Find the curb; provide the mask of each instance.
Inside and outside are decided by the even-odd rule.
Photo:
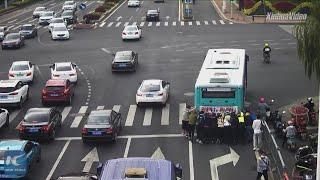
[[[230,18],[227,18],[218,6],[215,1],[216,0],[210,0],[215,9],[217,10],[220,17],[221,18],[228,21],[235,23],[242,24],[249,24],[251,23],[237,21],[229,19]]]
[[[110,9],[103,14],[103,17],[102,15],[98,21],[99,22],[103,21],[101,20],[103,19],[107,16],[111,14],[109,13],[111,13],[118,7],[123,4],[126,0],[121,0],[121,1],[117,3]]]

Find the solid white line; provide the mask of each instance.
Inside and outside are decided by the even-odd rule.
[[[103,27],[106,23],[107,22],[102,22],[99,26],[99,27]]]
[[[130,22],[125,22],[124,25],[124,27],[128,25],[129,23]]]
[[[214,20],[212,20],[212,23],[215,25],[218,23]]]
[[[188,22],[189,26],[192,26],[192,21],[190,21]]]
[[[65,106],[61,114],[62,116],[62,123],[63,123],[67,116],[70,112],[72,108],[71,106],[67,106],[66,108]]]
[[[292,43],[288,43],[288,45],[296,45],[296,43],[294,42]]]
[[[182,124],[183,114],[183,113],[186,108],[186,103],[180,103],[179,106],[179,124]]]
[[[122,157],[127,158],[128,156],[129,150],[131,143],[131,138],[128,138],[125,149],[124,154],[124,156]]]
[[[161,125],[169,125],[169,116],[170,104],[165,104],[167,105],[163,108],[162,109],[161,121]]]
[[[175,21],[171,24],[174,26],[176,26],[176,22]]]
[[[21,25],[18,26],[13,28],[11,29],[14,30],[15,30],[21,27]]]
[[[158,22],[157,21],[156,26],[160,26],[160,22]]]
[[[125,126],[132,126],[133,124],[133,122],[137,106],[135,105],[130,105],[128,113],[125,124]]]
[[[126,139],[130,138],[135,139],[152,138],[169,138],[184,137],[184,135],[180,134],[152,134],[150,135],[135,135],[119,136],[116,138],[121,139]],[[82,140],[82,137],[58,137],[54,139],[60,141],[77,140]]]
[[[38,19],[33,19],[31,20],[27,21],[29,22],[33,22],[37,20]]]
[[[139,10],[139,8],[136,8],[136,12],[140,11]]]
[[[145,112],[143,123],[143,126],[150,126],[151,124],[152,115],[153,109],[151,108],[147,108],[146,107]]]
[[[79,125],[82,119],[88,108],[88,106],[81,106],[81,107],[78,113],[79,115],[75,117],[70,127],[71,128],[77,128]]]
[[[110,22],[107,27],[111,27],[112,26],[114,22]]]
[[[196,23],[199,27],[200,24],[200,21],[196,21]]]
[[[148,27],[152,26],[152,22],[149,22],[148,25]]]
[[[104,108],[104,106],[97,106],[96,110],[103,110]]]
[[[221,24],[225,24],[225,22],[223,20],[219,20],[219,21]]]
[[[121,6],[127,2],[128,1],[123,1],[123,3],[116,8],[113,12],[109,14],[110,15],[106,17],[103,21],[105,21],[111,17]]]
[[[190,174],[190,180],[194,180],[194,171],[193,156],[193,150],[191,141],[189,141],[189,160]]]
[[[16,110],[10,113],[9,114],[9,123],[11,123],[16,117],[20,112],[22,110]]]
[[[13,25],[11,26],[9,26],[8,29],[9,30],[15,26]]]
[[[168,22],[164,22],[166,23],[163,25],[168,26]]]
[[[208,21],[204,21],[205,25],[208,25],[209,24]]]
[[[44,80],[43,76],[40,70],[38,65],[36,65],[35,68],[39,75],[40,79]]]
[[[184,21],[179,22],[181,23],[181,26],[184,26]]]
[[[179,9],[178,14],[179,12],[178,16],[178,20],[179,22],[181,18],[180,17],[181,12],[180,3],[181,3],[180,0],[179,1],[179,5],[178,3]]]
[[[69,139],[64,146],[58,157],[49,173],[47,177],[46,176],[46,180],[50,180],[54,172],[62,158],[69,145],[71,141]]]
[[[133,25],[136,25],[137,23],[138,22],[133,22],[132,26]]]
[[[140,27],[143,27],[145,23],[146,22],[141,22],[140,25]]]
[[[113,110],[116,112],[119,112],[121,107],[121,105],[114,105],[112,109]]]
[[[18,20],[19,19],[15,19],[11,21],[8,21],[9,24],[14,22]]]
[[[87,7],[93,4],[94,2],[94,1],[88,4],[87,3]]]

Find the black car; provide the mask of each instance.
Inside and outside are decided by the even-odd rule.
[[[21,48],[24,44],[24,38],[25,40],[24,36],[23,36],[18,33],[11,33],[7,34],[2,42],[2,49],[11,48]]]
[[[71,10],[65,10],[61,15],[61,16],[63,19],[64,20],[68,23],[66,24],[75,24],[77,21],[77,17],[75,13],[75,11]]]
[[[122,118],[121,114],[113,110],[94,110],[96,111],[91,111],[85,124],[82,130],[82,139],[84,143],[91,140],[103,140],[115,142],[118,135],[121,129],[121,124]]]
[[[20,28],[20,32],[19,30],[20,35],[24,36],[26,38],[33,38],[37,36],[37,27],[36,29],[35,25],[29,24],[24,24],[26,25],[22,25]]]
[[[55,138],[56,131],[58,127],[61,127],[62,123],[62,116],[60,112],[54,108],[32,108],[27,111],[27,112],[23,119],[19,125],[19,135],[20,139],[42,139],[44,138],[50,140],[54,140]]]
[[[159,21],[160,19],[160,11],[158,10],[148,10],[146,14],[146,21]]]
[[[119,51],[114,55],[114,59],[112,62],[112,71],[135,71],[137,67],[138,63],[138,53],[132,52],[134,51]]]

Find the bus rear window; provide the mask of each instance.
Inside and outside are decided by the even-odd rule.
[[[235,98],[235,91],[202,91],[202,98]]]

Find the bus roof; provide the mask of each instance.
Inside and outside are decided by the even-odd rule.
[[[140,169],[144,168],[145,169],[147,174],[148,180],[161,180],[165,179],[168,180],[172,178],[172,163],[169,161],[160,159],[156,159],[140,157],[129,157],[131,158],[126,158],[112,159],[107,161],[104,165],[101,176],[101,179],[106,180],[123,180],[128,169]]]
[[[209,49],[206,56],[201,69],[195,85],[197,87],[220,87],[218,86],[227,87],[238,87],[243,85],[244,72],[245,60],[245,49]]]

